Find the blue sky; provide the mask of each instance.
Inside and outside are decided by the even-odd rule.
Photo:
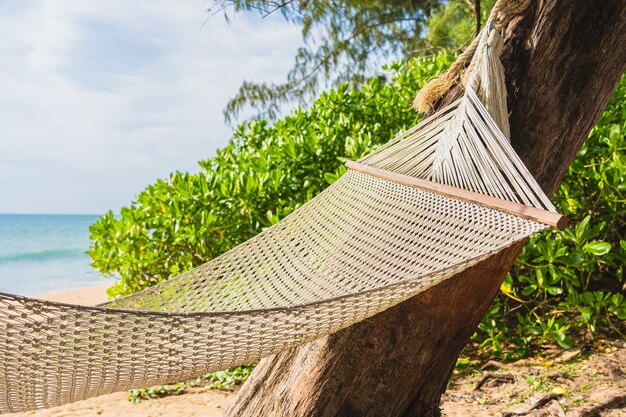
[[[220,15],[209,19],[206,10],[211,2],[182,0],[118,0],[109,2],[79,1],[0,1],[0,199],[0,213],[100,213],[126,205],[147,185],[175,170],[197,171],[197,161],[209,157],[229,140],[231,128],[224,125],[222,109],[244,79],[259,81],[282,81],[292,64],[295,51],[301,42],[298,28],[284,22],[278,16],[261,20],[258,15],[238,15],[229,26]]]

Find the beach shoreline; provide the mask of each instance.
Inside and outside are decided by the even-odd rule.
[[[107,289],[110,288],[113,283],[108,284],[98,284],[100,285],[76,289],[42,294],[32,297],[39,299],[49,301],[71,304],[76,304],[86,306],[93,306],[108,301],[108,297],[106,293]]]

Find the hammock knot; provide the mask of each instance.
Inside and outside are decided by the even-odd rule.
[[[487,41],[487,45],[492,48],[496,53],[499,57],[501,54],[504,43],[504,40],[499,31],[495,30],[489,34],[489,37]]]

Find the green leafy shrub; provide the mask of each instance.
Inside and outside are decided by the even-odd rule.
[[[240,385],[247,380],[254,368],[254,364],[248,364],[212,373],[206,374],[198,378],[174,384],[167,384],[130,390],[128,398],[130,402],[137,403],[148,400],[187,393],[190,389],[213,390],[221,390],[231,388]]]
[[[89,252],[94,266],[102,272],[119,276],[121,281],[108,292],[111,297],[123,296],[155,284],[205,262],[257,234],[303,204],[343,173],[344,160],[357,158],[415,123],[417,118],[409,108],[413,95],[422,83],[449,65],[453,58],[451,54],[441,53],[431,58],[424,58],[390,66],[391,80],[373,79],[357,92],[344,86],[322,94],[308,110],[300,109],[273,124],[258,121],[240,126],[227,146],[214,157],[200,162],[201,172],[194,174],[176,172],[167,180],[160,180],[139,194],[134,202],[117,216],[109,212],[91,227],[92,244]],[[549,231],[532,237],[502,286],[502,292],[479,327],[474,340],[489,352],[511,358],[527,354],[533,346],[549,343],[569,347],[587,331],[591,334],[623,335],[626,316],[623,270],[626,257],[624,207],[626,187],[625,126],[626,81],[622,80],[610,104],[572,165],[555,198],[557,204],[571,219],[571,226],[563,232]]]
[[[465,2],[452,1],[448,1],[440,4],[433,12],[428,21],[428,31],[426,35],[426,44],[438,48],[458,48],[469,45],[473,41],[475,28],[474,13]],[[495,0],[481,0],[481,21],[485,24],[495,3]]]
[[[203,378],[211,383],[205,387],[207,389],[222,389],[240,385],[248,379],[254,367],[253,365],[247,365],[216,372],[205,375]]]
[[[626,77],[619,84],[605,111],[569,169],[554,198],[561,212],[568,215],[571,225],[564,231],[548,231],[531,237],[502,286],[502,292],[479,327],[476,337],[486,349],[497,355],[504,354],[508,359],[527,355],[531,349],[546,342],[554,342],[563,348],[572,347],[575,337],[579,339],[597,334],[609,337],[625,337],[626,306],[624,272],[626,258]]]

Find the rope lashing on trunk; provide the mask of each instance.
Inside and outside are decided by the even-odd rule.
[[[483,33],[490,28],[503,29],[513,17],[527,9],[532,0],[498,0],[494,6],[487,21],[488,25],[478,34],[470,45],[457,58],[450,66],[449,69],[438,77],[430,81],[421,88],[414,99],[413,106],[417,111],[425,113],[431,112],[438,100],[457,83],[461,82],[464,87],[469,76],[474,68],[475,62],[474,58]]]
[[[308,203],[253,238],[201,266],[141,292],[94,307],[65,304],[0,293],[0,412],[16,412],[51,407],[108,393],[190,379],[215,371],[253,361],[329,334],[370,317],[404,301],[548,227],[564,228],[564,221],[509,144],[504,72],[498,56],[503,42],[496,22],[482,30],[473,55],[475,62],[462,97],[358,161],[347,163],[347,172]],[[509,13],[497,12],[495,18],[506,19]]]

